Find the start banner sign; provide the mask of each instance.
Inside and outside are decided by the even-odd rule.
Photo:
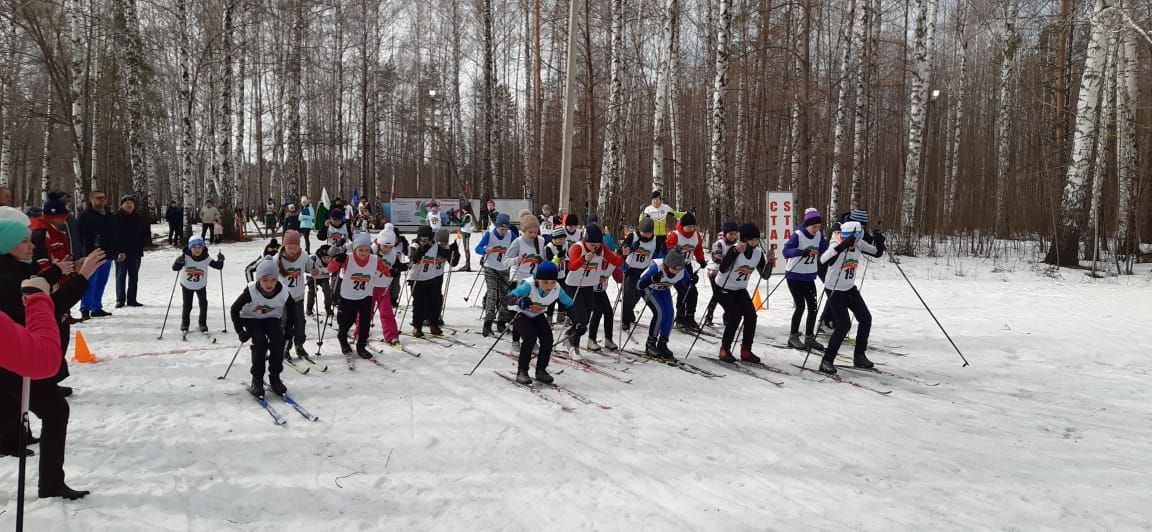
[[[797,221],[795,217],[793,191],[768,191],[767,196],[767,218],[765,226],[770,250],[777,260],[778,265],[787,264],[782,254],[783,248],[790,238]]]

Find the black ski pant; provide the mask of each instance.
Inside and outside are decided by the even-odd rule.
[[[689,286],[685,287],[679,283],[675,285],[677,298],[676,313],[676,321],[683,321],[694,320],[698,299],[698,291],[694,280]]]
[[[371,328],[373,298],[369,295],[357,300],[340,299],[337,318],[338,328],[338,340],[343,343],[347,342],[348,334],[358,318],[364,326],[359,327],[357,333],[356,344],[362,346],[367,345],[369,339]]]
[[[197,290],[190,290],[181,286],[183,303],[182,308],[181,327],[181,331],[188,331],[190,324],[190,317],[193,301],[194,294],[198,300],[199,306],[199,316],[198,325],[202,328],[206,328],[207,310],[207,303],[206,288],[201,288]]]
[[[554,339],[549,319],[543,314],[533,317],[528,317],[522,314],[514,318],[513,328],[522,338],[518,362],[518,371],[527,372],[529,368],[533,350],[539,343],[539,348],[536,368],[538,373],[547,369],[553,348]]]
[[[569,286],[570,294],[573,304],[568,313],[572,325],[567,329],[566,334],[570,346],[577,347],[580,339],[587,330],[591,312],[594,305],[594,295],[591,287],[575,287]]]
[[[757,316],[755,307],[751,298],[745,289],[736,289],[738,290],[718,291],[720,295],[719,302],[724,311],[724,328],[721,345],[723,349],[730,352],[737,330],[743,321],[743,331],[741,347],[751,349],[754,341],[757,323]]]
[[[306,307],[309,314],[315,313],[316,308],[317,290],[318,285],[324,296],[324,308],[327,314],[332,314],[332,291],[329,279],[325,278],[318,279],[310,277],[307,280],[307,300]]]
[[[711,289],[711,296],[706,308],[705,318],[705,322],[711,322],[714,317],[714,313],[716,306],[720,303],[721,293],[722,290],[716,282],[716,277],[710,274],[708,278]]]
[[[639,280],[644,270],[643,268],[628,268],[624,276],[621,317],[622,324],[625,330],[630,329],[631,324],[635,323],[636,319],[635,307],[641,298],[641,293],[638,287]]]
[[[215,224],[211,222],[203,222],[202,225],[201,238],[204,238],[207,242],[211,243],[215,243],[216,234],[215,233]],[[212,236],[205,236],[210,234]]]
[[[607,339],[612,339],[614,314],[612,306],[612,302],[608,296],[606,291],[593,291],[591,293],[591,301],[590,322],[588,335],[590,340],[597,341],[599,325],[602,319],[604,324],[604,337]]]
[[[64,484],[65,476],[63,468],[68,424],[70,416],[70,408],[66,398],[62,395],[55,379],[31,380],[29,407],[30,412],[42,420],[39,449],[39,488],[52,490]],[[21,378],[5,371],[2,378],[2,393],[0,393],[0,435],[0,446],[7,450],[15,450],[19,445],[19,437],[22,430],[20,415]]]
[[[169,233],[168,238],[169,244],[174,245],[179,245],[179,243],[183,238],[183,229],[181,224],[169,222]]]
[[[311,254],[310,245],[310,238],[311,228],[302,228],[298,231],[300,231],[305,248],[305,253]]]
[[[415,327],[421,327],[426,320],[430,325],[441,325],[440,314],[443,304],[443,297],[442,292],[443,276],[437,276],[431,279],[415,281],[412,286],[412,306],[411,310],[412,318],[411,324]]]
[[[267,357],[267,372],[271,378],[278,378],[283,369],[284,347],[284,335],[280,318],[265,318],[261,319],[245,318],[242,323],[251,338],[251,375],[262,379],[265,373],[265,361]]]
[[[852,324],[849,313],[855,316],[857,323],[857,331],[854,355],[858,359],[866,354],[872,319],[870,312],[857,288],[854,287],[846,291],[834,291],[829,295],[827,309],[835,324],[835,328],[827,345],[823,360],[830,362],[834,360],[843,341],[850,329]]]
[[[804,281],[788,279],[787,284],[794,303],[794,310],[791,320],[790,334],[798,334],[801,320],[807,309],[807,318],[805,322],[805,336],[811,338],[814,334],[814,329],[817,316],[818,305],[815,281]]]
[[[302,300],[289,299],[285,306],[283,320],[283,326],[285,342],[284,343],[286,352],[288,346],[294,343],[298,352],[303,349],[306,338],[306,329],[307,323],[305,315],[303,298]]]

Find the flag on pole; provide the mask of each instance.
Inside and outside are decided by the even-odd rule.
[[[327,220],[330,203],[330,199],[325,186],[322,190],[321,197],[317,205],[315,223],[317,228],[323,225],[326,220]]]

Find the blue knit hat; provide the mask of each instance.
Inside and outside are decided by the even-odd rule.
[[[553,262],[547,261],[539,263],[535,276],[536,280],[558,280],[558,268]]]
[[[504,227],[506,228],[510,226],[510,218],[508,214],[502,213],[497,216],[495,224],[498,227]]]

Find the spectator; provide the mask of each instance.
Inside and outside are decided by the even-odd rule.
[[[301,222],[297,207],[293,204],[288,204],[283,219],[282,228],[285,233],[290,230],[294,230],[299,231],[301,227]]]
[[[264,206],[264,221],[266,230],[269,235],[273,234],[278,226],[277,221],[277,209],[272,197],[269,196]]]
[[[299,216],[301,233],[306,252],[310,254],[310,231],[315,228],[316,214],[315,210],[311,205],[307,196],[301,196],[299,200],[300,202],[300,212]]]
[[[137,300],[139,270],[144,249],[151,242],[151,235],[148,223],[136,211],[136,201],[133,196],[127,195],[121,198],[119,211],[111,218],[110,223],[108,251],[116,260],[116,308],[121,308],[125,306],[136,307],[144,306]]]
[[[165,214],[165,218],[169,226],[169,232],[168,241],[170,245],[183,247],[183,227],[184,209],[178,206],[177,201],[172,200],[167,208]]]
[[[74,201],[70,194],[60,191],[61,197],[69,214],[66,217],[66,224],[63,230],[67,234],[69,242],[69,248],[75,255],[81,248],[80,235],[78,219],[76,215],[77,213]]]
[[[5,338],[8,348],[0,352],[0,368],[24,377],[39,379],[50,377],[56,374],[62,362],[59,331],[54,319],[54,305],[48,293],[50,289],[48,282],[38,276],[22,281],[20,288],[37,293],[26,294],[23,299],[27,328],[20,324],[4,313],[0,312],[0,337]]]
[[[220,220],[220,215],[212,200],[207,200],[205,206],[200,211],[200,220],[202,224],[201,238],[208,238],[208,242],[215,243],[216,236],[215,226]],[[206,237],[207,233],[211,233],[211,237]]]
[[[89,207],[79,216],[79,223],[81,239],[81,248],[77,256],[85,257],[101,247],[103,241],[109,240],[108,228],[112,214],[107,212],[107,196],[105,192],[97,190],[90,193]],[[100,268],[96,270],[89,280],[89,284],[81,303],[81,321],[94,317],[102,317],[111,316],[110,312],[103,310],[102,301],[104,292],[112,266],[111,262],[105,262]]]
[[[54,263],[72,260],[73,254],[71,240],[67,232],[67,223],[69,215],[68,209],[62,198],[64,194],[55,192],[49,194],[48,199],[43,208],[43,214],[30,222],[31,238],[34,247],[33,260],[49,260]]]

